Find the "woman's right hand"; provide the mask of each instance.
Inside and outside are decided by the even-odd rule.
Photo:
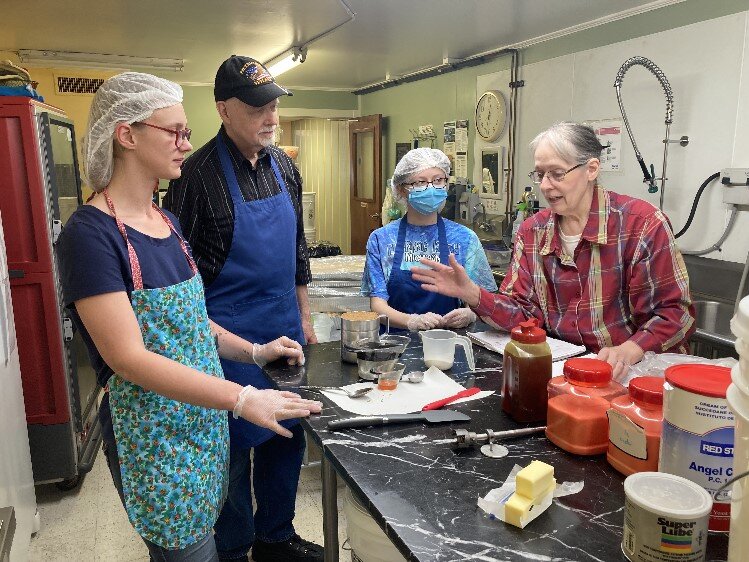
[[[285,437],[292,437],[292,432],[277,423],[282,420],[307,417],[312,413],[320,413],[322,405],[320,402],[301,398],[297,393],[267,389],[261,390],[251,386],[246,386],[240,393],[234,411],[235,418],[240,417],[257,425],[271,430]]]
[[[449,267],[433,260],[421,259],[421,263],[430,269],[412,267],[411,271],[413,280],[422,284],[421,289],[460,299],[469,306],[474,307],[478,305],[480,296],[480,289],[470,278],[465,270],[457,261],[454,254],[449,254]]]

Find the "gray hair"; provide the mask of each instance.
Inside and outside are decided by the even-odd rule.
[[[568,163],[581,164],[593,158],[600,158],[601,151],[605,148],[601,145],[592,128],[588,126],[573,122],[561,122],[553,125],[536,136],[530,143],[531,151],[535,153],[540,143],[546,141],[558,156]]]

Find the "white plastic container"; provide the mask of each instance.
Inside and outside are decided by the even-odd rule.
[[[739,355],[739,363],[742,376],[747,385],[749,385],[749,295],[740,301],[739,306],[734,316],[730,322],[731,331],[737,338],[735,344],[736,351]]]
[[[357,559],[363,562],[406,562],[404,558],[374,520],[369,512],[357,499],[347,487],[344,495],[343,510],[347,520],[347,528],[349,543],[352,549],[352,560]]]
[[[731,509],[729,549],[728,562],[743,562],[749,559],[749,534],[747,530],[749,523],[749,500],[744,501],[744,498],[749,498],[749,478],[742,478],[733,484],[731,491]],[[749,470],[749,394],[745,394],[735,383],[728,387],[727,396],[727,402],[734,413],[736,422],[734,456],[734,474],[738,474]],[[738,371],[737,367],[733,368]]]
[[[737,336],[736,349],[739,355],[739,364],[732,368],[732,383],[727,392],[727,401],[735,416],[735,441],[733,470],[736,475],[749,470],[749,297],[745,297],[740,303],[736,314],[731,321],[731,331]],[[729,549],[728,558],[729,562],[743,562],[749,559],[749,499],[749,478],[743,478],[734,483],[731,493],[731,511]]]
[[[629,476],[624,480],[625,500],[625,511],[622,550],[628,560],[632,562],[698,562],[705,561],[708,519],[712,506],[711,496],[700,486],[682,477],[656,472],[641,472]]]
[[[455,346],[462,346],[465,352],[469,369],[474,370],[475,366],[471,340],[465,336],[461,336],[450,330],[437,329],[433,329],[419,332],[423,346],[424,361],[427,367],[435,367],[444,371],[452,368],[454,362]]]
[[[664,418],[659,459],[659,471],[684,477],[700,485],[709,492],[714,493],[733,476],[734,418],[726,400],[726,392],[731,381],[729,368],[702,364],[686,364],[669,367],[665,373],[663,414]],[[726,489],[715,497],[709,523],[710,531],[728,532],[730,525],[730,505],[729,494]]]

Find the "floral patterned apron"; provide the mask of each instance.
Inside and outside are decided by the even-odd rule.
[[[227,412],[192,405],[170,399],[125,380],[115,374],[109,381],[110,400],[127,513],[130,522],[142,537],[164,548],[179,549],[189,546],[211,531],[226,496],[228,457]],[[180,238],[182,248],[194,274],[190,279],[164,288],[144,289],[138,258],[127,236],[124,224],[116,215],[111,199],[105,189],[104,194],[110,211],[127,245],[134,284],[131,301],[147,349],[212,376],[224,378],[208,320],[201,277],[184,241]],[[174,233],[174,226],[166,215],[154,205]]]

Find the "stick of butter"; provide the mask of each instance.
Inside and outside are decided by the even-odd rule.
[[[537,497],[529,498],[516,492],[508,499],[504,506],[504,521],[522,529],[531,519],[530,515],[536,516],[545,510],[550,504],[550,502],[545,502],[548,496],[552,496],[557,482],[552,478],[551,485]],[[532,513],[534,509],[537,513]]]
[[[553,466],[537,460],[533,460],[529,465],[518,472],[516,476],[516,493],[532,500],[540,497],[549,487],[554,481],[554,470]]]

